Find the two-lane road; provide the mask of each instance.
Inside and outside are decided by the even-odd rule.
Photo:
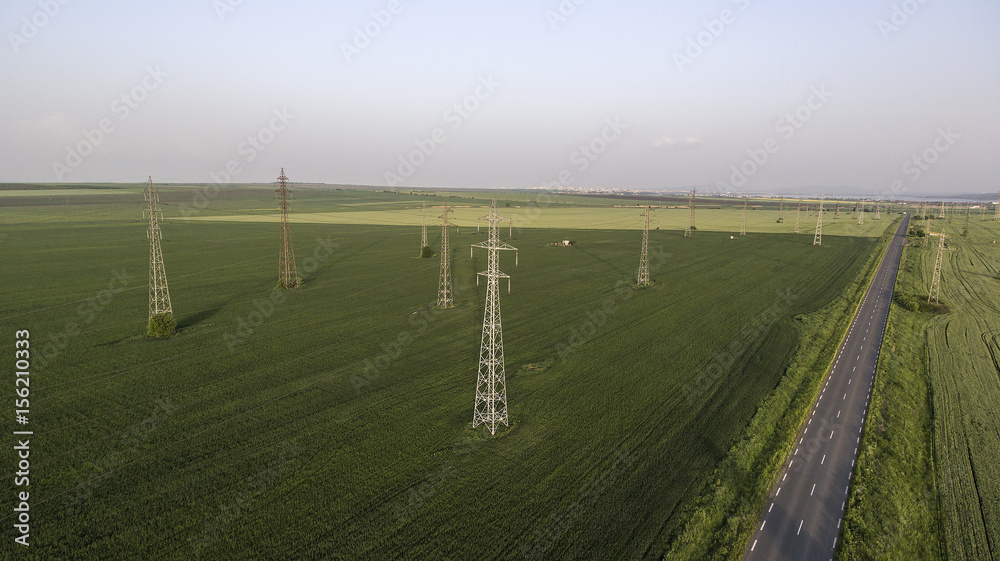
[[[899,226],[888,246],[878,269],[839,349],[834,362],[825,379],[819,396],[813,405],[806,424],[797,436],[794,451],[787,459],[781,477],[772,490],[744,556],[747,561],[765,560],[826,561],[833,558],[836,547],[861,433],[869,402],[872,383],[878,359],[909,218],[907,214]]]

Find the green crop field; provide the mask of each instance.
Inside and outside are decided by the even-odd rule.
[[[140,194],[117,194],[0,198],[3,296],[0,323],[10,342],[14,330],[30,329],[32,349],[31,422],[32,558],[269,559],[660,558],[689,524],[693,501],[711,484],[714,471],[782,381],[807,323],[857,280],[893,220],[829,223],[821,248],[811,245],[815,214],[798,235],[763,210],[751,212],[746,238],[736,235],[742,210],[733,206],[699,211],[699,232],[682,238],[686,209],[661,209],[661,229],[650,233],[651,288],[634,288],[640,238],[639,208],[617,209],[577,197],[531,206],[534,195],[511,199],[510,214],[523,217],[509,243],[519,248],[519,267],[505,254],[500,267],[511,275],[511,292],[501,291],[511,427],[492,435],[471,425],[485,288],[476,288],[475,272],[485,268],[485,253],[469,254],[469,245],[484,240],[473,224],[490,195],[465,192],[449,195],[306,189],[294,192],[292,234],[303,288],[276,291],[278,227],[268,219],[275,204],[271,190],[250,187],[221,192],[199,187],[164,187],[163,254],[179,334],[164,340],[146,338],[148,244]],[[470,205],[458,215],[461,231],[452,235],[457,308],[434,310],[439,260],[417,258],[421,200],[431,205]],[[958,423],[953,438],[988,438],[973,425]],[[980,486],[996,483],[992,468],[976,463]],[[956,468],[953,486],[967,488],[969,472]],[[574,248],[547,245],[562,238],[575,240]],[[431,228],[431,246],[437,251],[440,232]],[[2,486],[6,497],[14,492],[10,477]],[[982,518],[996,530],[995,512]],[[2,393],[12,401],[12,383]]]
[[[873,413],[868,420],[858,464],[858,472],[845,520],[845,539],[840,558],[980,560],[996,558],[1000,543],[1000,418],[996,413],[1000,398],[1000,368],[998,364],[1000,333],[1000,278],[997,264],[1000,260],[1000,224],[971,217],[967,235],[963,235],[965,217],[955,215],[948,220],[921,221],[917,227],[947,234],[941,281],[941,305],[935,310],[926,303],[934,268],[938,237],[923,241],[914,237],[905,252],[887,337],[873,394]],[[899,303],[921,308],[912,311]]]
[[[952,559],[983,559],[1000,554],[1000,417],[996,414],[1000,403],[1000,369],[998,363],[1000,336],[1000,269],[1000,250],[995,242],[1000,236],[1000,227],[991,222],[980,224],[972,221],[968,241],[957,235],[957,223],[945,231],[952,235],[942,274],[942,299],[953,312],[932,319],[927,332],[929,364],[934,391],[935,439],[948,557]],[[925,268],[933,272],[933,261],[928,252],[921,258]]]

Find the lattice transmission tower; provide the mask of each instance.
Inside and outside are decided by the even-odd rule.
[[[421,228],[421,242],[418,257],[423,257],[425,248],[429,247],[428,240],[426,219],[427,217],[426,203],[422,203],[421,216],[422,227]]]
[[[995,210],[994,221],[996,221],[1000,220],[1000,191],[998,191],[998,197]]]
[[[149,176],[144,196],[148,206],[143,213],[148,215],[149,221],[147,235],[149,242],[149,318],[162,314],[173,315],[161,249],[162,236],[158,222],[162,215],[159,205],[158,191]]]
[[[946,205],[945,201],[942,201],[939,213],[939,218],[941,219],[945,219],[946,217]]]
[[[297,274],[288,218],[288,202],[289,194],[287,185],[288,179],[285,175],[283,168],[281,168],[281,173],[278,179],[279,185],[277,192],[279,199],[281,234],[281,247],[279,255],[278,288],[289,289],[299,286],[299,279]]]
[[[741,228],[740,235],[745,236],[747,232],[746,231],[747,211],[748,199],[744,196],[744,202],[742,216]]]
[[[783,196],[779,196],[779,215],[778,222],[783,222]]]
[[[692,189],[689,200],[689,209],[687,225],[685,230],[684,237],[689,237],[693,235],[693,230],[696,230],[695,221],[696,191],[696,189]]]
[[[971,203],[967,203],[966,206],[966,212],[964,224],[964,229],[967,230],[969,225],[969,221],[971,212]]]
[[[478,273],[477,278],[484,275],[487,279],[487,297],[485,307],[474,411],[473,428],[484,423],[494,435],[499,425],[509,426],[505,382],[505,367],[498,283],[500,278],[508,278],[508,293],[510,289],[510,276],[498,270],[499,250],[516,250],[518,249],[500,240],[498,233],[498,223],[502,221],[511,222],[497,213],[496,200],[494,197],[489,215],[484,217],[489,223],[489,240],[472,246],[487,249],[488,257],[488,271]]]
[[[864,224],[864,200],[858,202],[858,225],[860,226]]]
[[[818,216],[816,229],[814,237],[814,245],[821,245],[822,239],[823,211],[823,200],[821,196],[817,216]]]
[[[438,295],[436,306],[442,308],[447,308],[454,307],[454,302],[451,273],[450,258],[449,227],[454,225],[449,222],[449,214],[453,212],[448,205],[446,206],[443,213],[440,217],[442,224],[440,267]]]
[[[643,287],[650,285],[649,273],[648,250],[648,237],[650,218],[653,211],[651,206],[646,205],[644,215],[644,225],[641,250],[640,261],[637,279],[637,286]]]
[[[797,204],[796,215],[796,220],[794,229],[794,233],[800,233],[801,206],[802,206],[801,201]]]
[[[876,207],[874,220],[880,220],[880,205],[876,203]]]
[[[936,257],[935,268],[927,303],[939,303],[939,298],[941,275],[941,271],[943,259],[945,236],[943,230],[941,231],[937,255]]]
[[[834,219],[837,220],[839,220],[840,210],[840,203],[838,202],[837,201],[835,215]]]

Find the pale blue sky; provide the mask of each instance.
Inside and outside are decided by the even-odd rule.
[[[175,2],[38,0],[5,2],[0,11],[5,43],[0,50],[4,87],[0,89],[0,181],[139,181],[150,175],[161,181],[212,181],[228,165],[239,164],[232,181],[273,181],[282,165],[293,181],[457,187],[532,187],[552,182],[568,170],[572,186],[664,189],[708,185],[760,191],[847,187],[870,193],[907,194],[996,191],[1000,143],[1000,5],[993,1],[717,1],[615,2],[587,0],[445,2],[441,1],[267,2],[260,0],[181,0]],[[789,136],[779,119],[810,101],[815,109],[799,109],[808,119]],[[378,33],[347,59],[343,51],[367,25]],[[103,118],[111,129],[91,152],[84,130],[98,129]],[[676,59],[702,31],[703,50],[679,66]],[[399,6],[386,25],[375,25],[373,14],[392,6]],[[573,152],[591,143],[604,152],[591,158]],[[146,98],[130,107],[119,97],[134,90]],[[461,117],[449,108],[465,99],[474,110]],[[415,139],[423,142],[434,153],[411,155]],[[563,21],[553,21],[561,6],[575,8]],[[879,26],[890,23],[896,7],[898,31]],[[832,95],[821,101],[810,93],[821,88]],[[904,163],[922,154],[934,162]],[[400,156],[418,165],[400,170]],[[606,128],[616,120],[624,126],[619,133]],[[245,141],[258,134],[260,150]],[[743,165],[745,180],[732,172]]]

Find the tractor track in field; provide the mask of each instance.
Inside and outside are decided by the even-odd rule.
[[[1000,361],[998,361],[997,353],[995,349],[996,347],[1000,346],[1000,341],[998,341],[999,335],[995,335],[989,332],[985,332],[981,334],[981,336],[983,342],[986,346],[991,358],[992,363],[999,379],[1000,381]]]

